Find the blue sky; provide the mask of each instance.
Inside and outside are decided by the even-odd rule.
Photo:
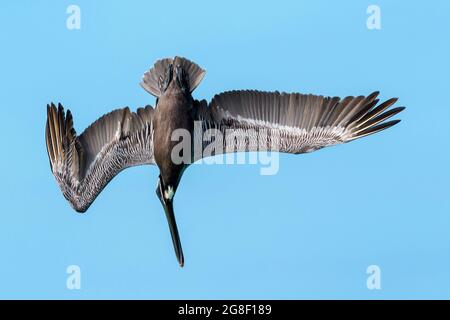
[[[0,6],[1,71],[0,92],[2,127],[0,242],[0,298],[179,298],[314,298],[450,298],[450,221],[449,172],[450,108],[447,100],[450,47],[448,40],[450,4],[446,1],[418,1],[413,4],[399,1],[228,1],[220,3],[209,1],[175,1],[169,5],[161,1],[29,1],[1,1]],[[403,122],[387,131],[354,142],[305,155],[281,155],[278,175],[261,176],[257,165],[192,166],[185,174],[174,201],[186,260],[183,270],[176,263],[164,212],[155,194],[157,167],[134,167],[116,176],[84,216],[74,212],[63,197],[51,173],[44,143],[45,105],[51,101],[60,102],[72,110],[78,133],[105,112],[127,105],[133,109],[156,101],[138,85],[142,75],[158,58],[177,55],[186,56],[208,71],[193,97],[211,99],[213,94],[232,89],[257,89],[344,96],[366,94],[379,89],[383,100],[395,96],[408,108],[398,116]],[[73,3],[81,8],[81,30],[66,29],[66,8]],[[373,3],[381,8],[381,30],[368,30],[366,8]],[[66,267],[77,264],[81,270],[81,290],[68,290]],[[366,268],[374,264],[381,268],[381,290],[368,290]]]

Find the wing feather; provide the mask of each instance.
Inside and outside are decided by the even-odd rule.
[[[342,99],[338,97],[327,97],[294,93],[265,92],[252,90],[225,92],[215,96],[206,108],[204,101],[197,103],[196,119],[203,122],[202,128],[203,132],[210,128],[218,129],[224,136],[228,130],[234,130],[235,138],[231,139],[223,138],[225,144],[221,150],[217,150],[215,154],[228,152],[274,150],[296,154],[314,151],[324,147],[343,143],[384,130],[396,124],[399,120],[384,122],[388,119],[402,111],[405,107],[399,107],[388,110],[398,99],[390,99],[377,106],[379,92],[374,92],[367,96],[349,96]],[[250,129],[258,131],[258,137],[248,133]],[[267,137],[267,143],[260,143],[261,137]],[[205,139],[203,147],[212,141]],[[196,159],[210,155],[197,155]],[[235,147],[226,144],[235,143]],[[264,131],[264,135],[259,134]]]
[[[69,109],[66,114],[62,105],[47,105],[46,142],[51,169],[64,195],[74,209],[80,212],[85,212],[98,195],[114,176],[127,167],[154,163],[153,154],[153,131],[152,122],[153,108],[149,106],[138,109],[137,113],[130,112],[129,108],[117,109],[103,116],[88,127],[81,135],[77,136],[73,124],[73,118]]]

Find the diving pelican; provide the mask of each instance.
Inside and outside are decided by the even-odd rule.
[[[156,97],[156,107],[147,106],[132,112],[128,107],[115,110],[99,118],[80,135],[76,134],[70,109],[65,112],[62,105],[47,104],[46,143],[51,169],[64,196],[76,211],[85,212],[103,189],[123,169],[133,166],[149,164],[156,164],[160,171],[156,193],[164,208],[170,231],[176,256],[180,266],[184,266],[184,258],[173,209],[173,200],[184,170],[192,163],[205,157],[235,152],[262,151],[273,151],[298,154],[314,151],[325,147],[344,143],[376,133],[397,124],[400,120],[385,121],[402,111],[404,107],[389,108],[398,100],[393,98],[379,104],[378,91],[367,96],[329,97],[308,94],[269,92],[246,90],[231,91],[218,94],[210,101],[193,99],[192,93],[204,78],[205,71],[193,62],[181,57],[158,60],[150,70],[144,74],[141,85],[146,91]],[[183,161],[174,160],[174,147],[179,148],[179,140],[174,139],[173,133],[177,130],[189,133],[189,143],[193,144],[195,148],[183,148],[176,153]]]

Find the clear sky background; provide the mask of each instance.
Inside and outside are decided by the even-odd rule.
[[[308,298],[450,298],[450,151],[449,60],[450,3],[446,1],[231,1],[96,1],[29,1],[0,1],[0,105],[1,127],[0,298]],[[194,166],[186,171],[174,201],[186,262],[182,270],[176,262],[164,213],[155,191],[158,170],[153,166],[131,168],[115,177],[84,216],[74,212],[63,197],[49,168],[44,137],[47,102],[60,102],[72,110],[78,133],[100,116],[116,107],[154,105],[155,100],[138,85],[142,75],[157,59],[176,55],[188,57],[208,71],[193,97],[210,99],[216,93],[232,89],[257,89],[345,96],[381,91],[381,98],[399,97],[398,106],[405,105],[400,124],[384,132],[354,142],[305,155],[281,155],[278,175],[261,177],[258,165],[236,165]],[[66,9],[71,3],[81,7],[81,30],[66,29]],[[381,30],[368,30],[366,8],[373,3],[381,7]],[[366,268],[372,264],[381,268],[381,290],[368,290]],[[66,286],[68,265],[81,267],[81,290],[69,290]]]

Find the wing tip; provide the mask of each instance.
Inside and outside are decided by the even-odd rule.
[[[407,108],[404,106],[396,107],[391,109],[389,108],[393,105],[400,99],[396,97],[393,97],[383,102],[377,106],[375,105],[378,103],[378,99],[372,101],[372,107],[366,110],[366,114],[354,122],[350,129],[351,133],[350,138],[346,141],[351,141],[366,136],[385,130],[401,122],[401,120],[399,119],[389,121],[385,121],[392,117],[405,110]],[[377,101],[377,103],[373,104],[374,101]]]

